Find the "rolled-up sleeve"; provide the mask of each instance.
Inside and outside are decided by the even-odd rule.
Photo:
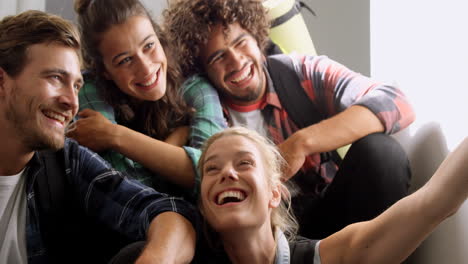
[[[317,106],[325,117],[330,117],[348,108],[353,105],[360,105],[366,107],[376,115],[384,126],[386,134],[391,134],[397,132],[411,124],[415,118],[414,111],[407,98],[401,90],[394,86],[375,81],[367,77],[353,71],[325,56],[302,56],[294,55],[295,64],[297,69],[301,76],[302,85],[309,97]]]

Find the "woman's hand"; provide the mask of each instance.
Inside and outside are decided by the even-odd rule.
[[[119,126],[112,123],[100,113],[90,109],[85,109],[80,112],[77,115],[80,119],[71,124],[67,130],[66,135],[67,136],[74,139],[80,143],[80,144],[85,146],[96,152],[100,152],[111,148],[115,145],[117,134],[117,127]]]

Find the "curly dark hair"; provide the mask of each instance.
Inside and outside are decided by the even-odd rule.
[[[165,139],[176,126],[188,125],[191,115],[191,111],[180,95],[181,76],[179,66],[170,49],[168,41],[160,27],[156,24],[149,13],[140,1],[136,0],[75,0],[75,10],[78,15],[78,21],[83,43],[83,54],[87,70],[95,81],[99,91],[107,102],[113,107],[117,117],[122,124],[135,130],[160,140]],[[104,76],[105,69],[101,54],[98,49],[102,34],[114,25],[122,24],[131,16],[144,16],[150,20],[167,57],[167,89],[165,95],[157,101],[150,101],[138,102],[130,96],[122,92],[113,81],[107,80]]]
[[[206,44],[212,29],[215,25],[222,24],[225,28],[229,25],[237,22],[255,38],[261,50],[264,50],[268,42],[269,22],[266,16],[267,11],[263,6],[261,0],[171,0],[167,9],[163,12],[164,18],[163,30],[166,31],[172,42],[174,51],[179,61],[183,62],[181,66],[182,74],[187,77],[193,74],[204,72],[200,57],[200,46]]]

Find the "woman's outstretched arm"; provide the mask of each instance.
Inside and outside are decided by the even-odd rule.
[[[446,158],[432,177],[423,187],[413,194],[402,199],[376,218],[370,221],[353,224],[323,240],[320,245],[320,252],[322,264],[348,263],[387,263],[391,264],[400,263],[409,256],[428,235],[445,219],[455,213],[468,196],[468,137]]]

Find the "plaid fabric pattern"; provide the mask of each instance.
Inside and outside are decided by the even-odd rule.
[[[358,73],[352,71],[340,64],[324,56],[307,56],[296,54],[283,55],[283,60],[293,60],[294,69],[308,97],[316,106],[322,117],[329,118],[348,108],[353,105],[360,105],[368,108],[379,118],[385,128],[385,133],[390,134],[395,133],[408,126],[414,119],[414,113],[411,106],[402,91],[395,87],[375,81]],[[267,74],[267,91],[260,108],[268,126],[271,138],[277,145],[299,129],[289,117],[286,111],[281,104],[265,65],[264,70]],[[321,161],[320,154],[315,154],[308,156],[302,169],[305,172],[313,169],[316,175],[320,175],[325,184],[330,184],[338,169],[338,164],[331,160],[327,162]],[[229,111],[227,110],[228,104],[223,101],[223,112],[230,123]],[[303,113],[312,115],[318,113]]]
[[[96,221],[104,221],[108,226],[132,239],[139,240],[144,239],[151,220],[157,215],[167,211],[171,211],[179,213],[193,222],[195,221],[195,212],[193,207],[181,199],[167,196],[132,179],[127,178],[124,174],[113,169],[98,155],[79,145],[74,140],[66,139],[65,146],[65,157],[69,162],[65,171],[67,179],[74,191],[78,195],[77,199],[88,216],[93,216]],[[48,263],[48,253],[41,235],[38,203],[35,191],[38,177],[45,177],[44,165],[36,155],[29,163],[25,172],[26,182],[27,208],[27,222],[26,231],[27,241],[28,263],[32,264],[43,263]]]
[[[200,148],[205,141],[212,135],[226,128],[227,125],[222,113],[222,109],[217,92],[207,80],[199,75],[195,75],[187,79],[182,86],[182,95],[187,104],[195,110],[191,123],[191,128],[189,138],[189,145],[183,147],[189,157],[192,161],[194,170],[197,176],[196,183],[191,195],[196,196],[199,188],[200,178],[196,169],[201,152]],[[99,154],[110,163],[117,170],[126,172],[130,175],[146,185],[155,187],[159,190],[164,190],[169,183],[158,177],[138,163],[130,159],[115,151],[108,151]],[[92,109],[101,113],[112,122],[117,123],[113,109],[100,97],[95,83],[91,80],[87,80],[84,86],[79,92],[80,111],[86,108]]]

